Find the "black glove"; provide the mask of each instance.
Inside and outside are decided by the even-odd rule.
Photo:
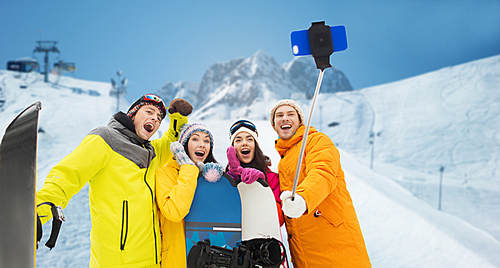
[[[172,100],[169,105],[168,110],[169,113],[172,114],[177,112],[184,116],[188,116],[192,112],[193,108],[191,104],[187,101],[183,99],[178,98],[173,100]]]

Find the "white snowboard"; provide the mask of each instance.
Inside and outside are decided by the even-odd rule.
[[[241,198],[242,214],[242,241],[249,240],[255,238],[270,238],[272,237],[282,241],[277,208],[275,198],[271,189],[264,180],[260,179],[251,184],[239,183],[237,187]]]

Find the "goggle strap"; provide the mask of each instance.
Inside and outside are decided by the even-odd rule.
[[[245,127],[249,129],[254,132],[258,133],[256,128],[254,124],[251,122],[247,120],[240,120],[236,122],[235,122],[231,128],[230,129],[230,134],[232,135],[239,129],[244,126]]]

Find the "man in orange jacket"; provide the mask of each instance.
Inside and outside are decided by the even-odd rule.
[[[287,216],[285,220],[293,266],[297,268],[322,267],[371,267],[370,262],[360,227],[350,195],[347,190],[338,150],[328,136],[310,127],[294,200],[291,199],[292,190],[303,136],[305,131],[303,111],[294,100],[280,100],[272,109],[270,118],[271,124],[278,135],[275,146],[281,157],[278,167],[281,193],[282,207],[283,212]]]

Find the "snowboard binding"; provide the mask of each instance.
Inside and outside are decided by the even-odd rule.
[[[61,206],[57,206],[50,202],[45,202],[38,205],[38,206],[43,205],[51,205],[51,211],[53,216],[52,223],[52,227],[49,239],[45,244],[51,251],[54,246],[55,248],[56,241],[58,237],[62,223],[65,221],[65,217],[63,213],[63,210]],[[40,220],[40,216],[37,215],[37,249],[43,235],[42,224]]]
[[[262,267],[277,268],[286,260],[286,253],[285,248],[282,242],[274,238],[256,238],[241,242],[238,246],[231,249],[211,245],[209,238],[203,241],[199,241],[196,246],[192,247],[188,255],[188,268],[245,268]]]

